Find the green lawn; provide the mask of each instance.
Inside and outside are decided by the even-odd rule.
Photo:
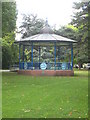
[[[88,116],[88,71],[75,71],[75,76],[73,77],[35,77],[31,76],[17,75],[17,73],[3,73],[2,82],[3,86],[2,93],[3,103],[2,101],[3,113],[3,118],[87,118]]]

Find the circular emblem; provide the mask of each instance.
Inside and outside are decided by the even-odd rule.
[[[40,68],[43,70],[45,70],[47,68],[47,64],[44,62],[40,64]]]

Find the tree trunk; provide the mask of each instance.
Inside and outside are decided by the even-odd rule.
[[[79,62],[78,66],[79,64],[79,71],[81,68],[81,62]]]

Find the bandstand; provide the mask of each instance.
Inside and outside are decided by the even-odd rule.
[[[38,34],[19,40],[21,41],[18,41],[14,42],[19,44],[19,68],[18,72],[19,74],[23,74],[35,76],[40,76],[44,75],[49,76],[72,76],[74,75],[73,66],[73,43],[76,43],[76,41],[63,37],[59,35],[54,34],[52,30],[50,28],[48,24],[46,24],[44,28],[41,30],[40,34]]]

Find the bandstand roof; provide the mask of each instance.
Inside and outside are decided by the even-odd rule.
[[[76,43],[76,41],[71,39],[69,39],[65,37],[63,37],[59,35],[54,34],[52,30],[49,26],[47,20],[46,23],[45,27],[41,30],[40,34],[37,34],[23,39],[17,40],[16,43],[21,42],[65,42],[72,43]]]
[[[18,41],[16,42],[20,42],[20,41],[23,42],[27,41],[34,42],[46,42],[44,41],[48,42],[50,41],[51,42],[56,42],[54,41],[59,42],[69,42],[76,43],[76,41],[71,39],[66,38],[59,35],[46,33],[42,33],[44,34],[39,34],[35,35],[22,39],[19,41]]]

